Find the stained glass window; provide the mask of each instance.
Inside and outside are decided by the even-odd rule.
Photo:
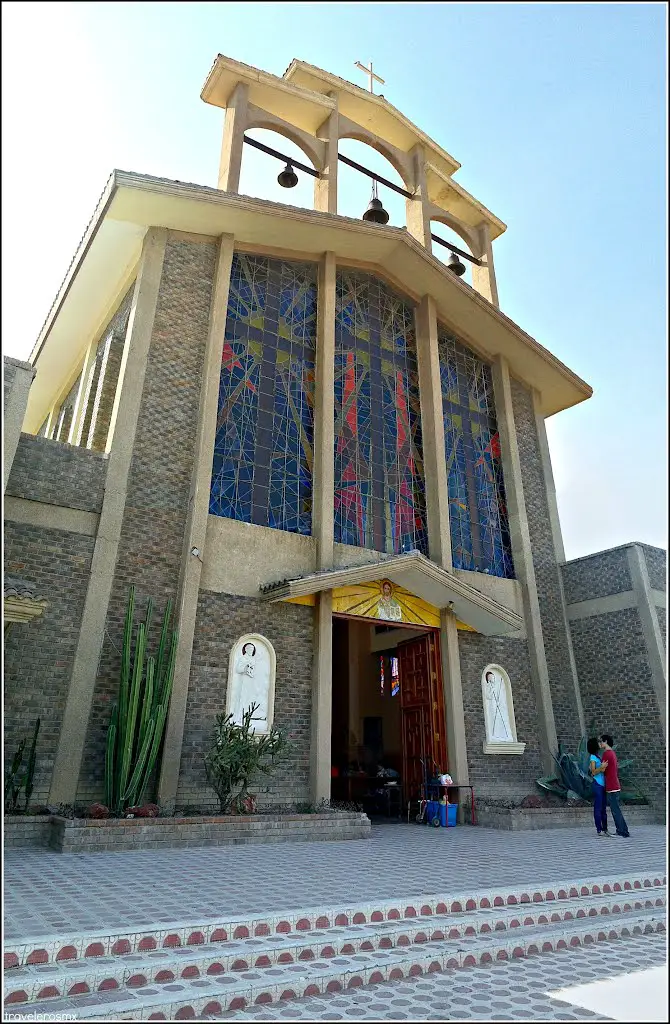
[[[395,696],[398,695],[400,687],[399,672],[399,659],[396,657],[391,657],[390,661],[391,665],[391,696]]]
[[[335,496],[334,519],[336,541],[389,553],[400,553],[416,549],[427,553],[427,529],[419,395],[413,306],[379,280],[359,272],[340,270],[337,275],[335,344]]]
[[[250,523],[303,534],[311,534],[314,398],[317,293],[316,266],[236,253],[233,259],[220,382],[217,425],[210,498],[210,513]]]
[[[440,328],[438,339],[448,480],[449,507],[453,564],[456,568],[487,573],[501,577],[514,576],[500,454],[500,442],[496,419],[491,371],[489,366],[445,331]]]

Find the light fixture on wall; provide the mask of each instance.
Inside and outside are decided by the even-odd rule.
[[[298,182],[298,177],[293,168],[291,162],[287,162],[285,168],[279,173],[277,180],[279,185],[285,188],[292,188],[296,186]]]
[[[462,276],[465,272],[466,268],[464,264],[460,260],[458,255],[453,251],[447,263],[447,268],[458,277]]]
[[[377,182],[373,181],[371,200],[361,219],[367,222],[384,225],[388,223],[389,219],[389,214],[384,208],[377,194]]]

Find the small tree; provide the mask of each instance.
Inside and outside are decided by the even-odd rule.
[[[217,714],[214,732],[214,743],[204,758],[205,768],[208,781],[217,794],[221,813],[225,814],[232,809],[242,814],[248,805],[250,782],[260,775],[270,776],[289,752],[291,745],[281,733],[273,727],[267,734],[254,734],[251,729],[254,716],[260,705],[253,702],[243,714],[242,725],[235,724],[232,715]]]

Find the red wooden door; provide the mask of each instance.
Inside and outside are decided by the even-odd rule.
[[[440,665],[439,638],[435,633],[431,633],[398,646],[403,757],[403,783],[406,799],[418,798],[424,775],[422,760],[426,765],[430,778],[438,771],[447,772],[446,730]]]

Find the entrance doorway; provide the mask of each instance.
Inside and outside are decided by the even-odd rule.
[[[438,771],[447,771],[446,728],[440,661],[439,632],[432,629],[367,621],[350,617],[333,617],[331,791],[331,800],[360,803],[372,813],[394,813],[419,796],[425,770],[431,777]]]

